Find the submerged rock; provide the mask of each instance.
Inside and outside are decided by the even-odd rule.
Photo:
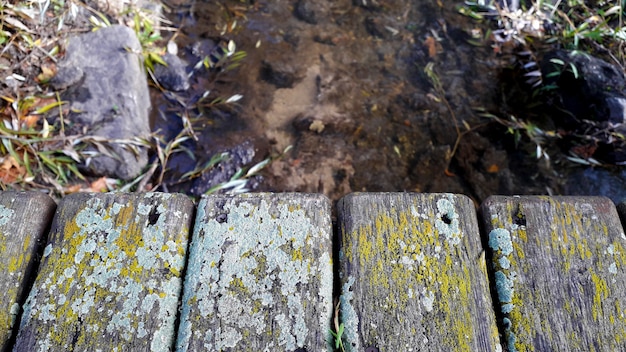
[[[189,89],[190,85],[188,76],[186,72],[186,65],[178,56],[167,53],[162,57],[167,65],[155,64],[154,69],[154,74],[157,80],[165,89],[176,92],[180,92]]]
[[[300,80],[296,73],[296,69],[290,64],[274,62],[263,61],[260,71],[260,78],[265,81],[273,85],[277,88],[293,88],[294,84]]]
[[[314,6],[310,1],[306,0],[299,0],[296,4],[294,8],[294,14],[296,18],[307,23],[312,24],[316,24],[318,23],[316,14],[314,10]]]
[[[228,152],[228,157],[193,181],[192,185],[188,192],[195,196],[199,196],[205,193],[210,189],[222,183],[228,182],[235,174],[252,162],[255,155],[254,145],[251,142],[247,141],[224,152]],[[253,189],[258,186],[258,180],[255,178],[247,180],[246,188]]]
[[[613,65],[605,61],[587,54],[577,51],[556,50],[545,55],[542,64],[542,73],[545,87],[552,87],[547,91],[550,96],[557,98],[554,104],[556,108],[552,114],[557,127],[563,129],[568,134],[584,135],[595,151],[593,157],[609,163],[617,163],[626,161],[626,151],[624,151],[624,144],[615,134],[626,134],[626,78],[623,72]]]
[[[150,132],[148,115],[151,106],[146,77],[141,61],[141,46],[135,34],[130,28],[123,26],[112,26],[71,38],[66,51],[66,58],[59,66],[59,72],[52,84],[58,88],[68,88],[63,94],[63,100],[69,101],[71,112],[66,119],[72,123],[73,132],[100,137],[108,141],[119,140],[127,140],[137,137],[147,137]],[[114,177],[126,180],[137,177],[148,162],[146,148],[123,143],[100,143],[111,146],[107,156],[95,147],[90,147],[95,154],[81,167],[92,174]]]

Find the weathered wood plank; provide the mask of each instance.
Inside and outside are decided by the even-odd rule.
[[[482,206],[482,211],[489,249],[488,262],[493,270],[492,280],[498,299],[499,320],[504,341],[509,351],[626,351],[626,239],[614,205],[607,197],[509,197],[495,196],[487,199]]]
[[[18,315],[26,297],[27,291],[33,283],[38,264],[37,255],[46,241],[47,233],[56,205],[52,199],[44,194],[36,192],[0,192],[0,199],[0,352],[8,349]]]
[[[173,194],[132,194],[110,193],[106,194],[77,194],[66,197],[59,204],[37,278],[26,302],[14,351],[59,351],[63,350],[86,351],[170,351],[173,347],[177,309],[182,286],[182,273],[184,268],[189,232],[194,206],[186,196]]]
[[[332,308],[332,288],[333,284],[330,203],[325,196],[306,194],[247,194],[238,196],[205,196],[200,202],[189,253],[188,272],[185,279],[182,311],[176,351],[305,351],[327,351]]]
[[[499,346],[498,336],[492,302],[488,287],[486,270],[474,205],[466,196],[446,194],[368,193],[347,195],[338,202],[338,211],[341,228],[340,273],[342,287],[341,300],[341,319],[345,325],[344,346],[351,351],[362,351],[377,347],[381,351],[496,351]]]

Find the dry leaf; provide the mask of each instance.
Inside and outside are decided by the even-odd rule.
[[[20,166],[18,162],[10,155],[4,157],[0,166],[0,181],[6,184],[14,183],[20,178],[26,175],[26,171],[24,167]]]
[[[487,172],[490,173],[495,173],[499,172],[499,168],[497,164],[492,164],[487,168]]]
[[[28,116],[23,116],[21,119],[23,128],[30,128],[34,127],[37,123],[39,119],[39,116],[33,115],[26,115]]]
[[[81,191],[81,184],[76,184],[69,186],[65,187],[64,192],[65,194],[69,194],[76,193],[80,191]]]
[[[424,42],[424,44],[426,47],[430,58],[434,58],[440,50],[442,50],[441,44],[437,42],[436,39],[431,36],[428,36]]]
[[[90,191],[95,192],[104,192],[108,191],[106,179],[105,177],[101,177],[90,184]]]
[[[3,158],[1,165],[0,163],[0,168],[3,169],[20,168],[21,168],[20,164],[16,161],[12,155],[8,155],[4,157]]]

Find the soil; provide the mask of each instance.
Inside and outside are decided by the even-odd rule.
[[[533,143],[515,144],[504,126],[476,115],[474,108],[480,107],[490,111],[501,111],[503,82],[502,68],[506,59],[488,45],[476,46],[469,43],[471,32],[485,30],[450,6],[434,1],[381,0],[377,1],[343,0],[272,0],[244,4],[237,2],[166,1],[171,10],[170,17],[181,30],[174,36],[182,57],[192,65],[197,46],[232,40],[248,55],[240,67],[214,78],[195,77],[191,88],[196,95],[206,90],[226,97],[238,93],[244,96],[235,109],[214,109],[198,117],[201,138],[193,148],[200,159],[207,159],[216,152],[237,146],[248,140],[254,142],[257,160],[294,146],[284,157],[275,161],[266,169],[257,191],[320,192],[335,200],[350,192],[369,191],[449,192],[467,194],[478,204],[490,195],[531,194],[575,194],[581,191],[575,184],[595,177],[594,183],[604,183],[607,179],[622,180],[620,172],[574,168],[577,178],[565,182],[573,166],[555,160],[535,159]],[[156,127],[172,134],[182,126],[173,117],[156,118]],[[430,62],[442,88],[437,89],[423,70]],[[169,165],[180,173],[188,171],[188,160],[180,159]],[[620,195],[589,186],[586,194],[605,194],[617,199]],[[237,19],[237,28],[231,32],[222,33],[225,25],[229,26]],[[165,103],[157,96],[156,104],[162,111]]]

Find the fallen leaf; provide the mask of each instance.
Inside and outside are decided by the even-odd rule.
[[[24,116],[21,118],[22,124],[22,126],[26,128],[30,128],[34,127],[37,123],[39,119],[39,116],[33,115],[26,115],[28,116]]]
[[[442,50],[441,44],[437,42],[437,40],[431,36],[428,36],[424,42],[424,44],[426,47],[430,58],[434,58],[440,50]]]
[[[24,167],[19,165],[19,163],[10,155],[4,156],[0,167],[0,181],[6,184],[10,184],[15,182],[19,179],[26,175],[26,171]]]
[[[585,145],[580,145],[572,147],[571,150],[573,153],[582,158],[585,159],[591,158],[594,154],[596,152],[597,146],[593,144],[589,144]]]
[[[107,186],[107,182],[105,177],[101,177],[90,184],[90,190],[93,192],[105,192],[108,190]]]
[[[4,157],[3,158],[1,165],[0,163],[0,168],[3,169],[8,170],[14,167],[19,167],[19,165],[13,156],[9,155]]]
[[[65,194],[69,194],[76,193],[80,191],[81,191],[81,185],[79,184],[75,184],[70,186],[65,187],[64,192]]]
[[[497,164],[492,164],[487,168],[487,172],[490,173],[495,173],[499,172],[499,168]]]

